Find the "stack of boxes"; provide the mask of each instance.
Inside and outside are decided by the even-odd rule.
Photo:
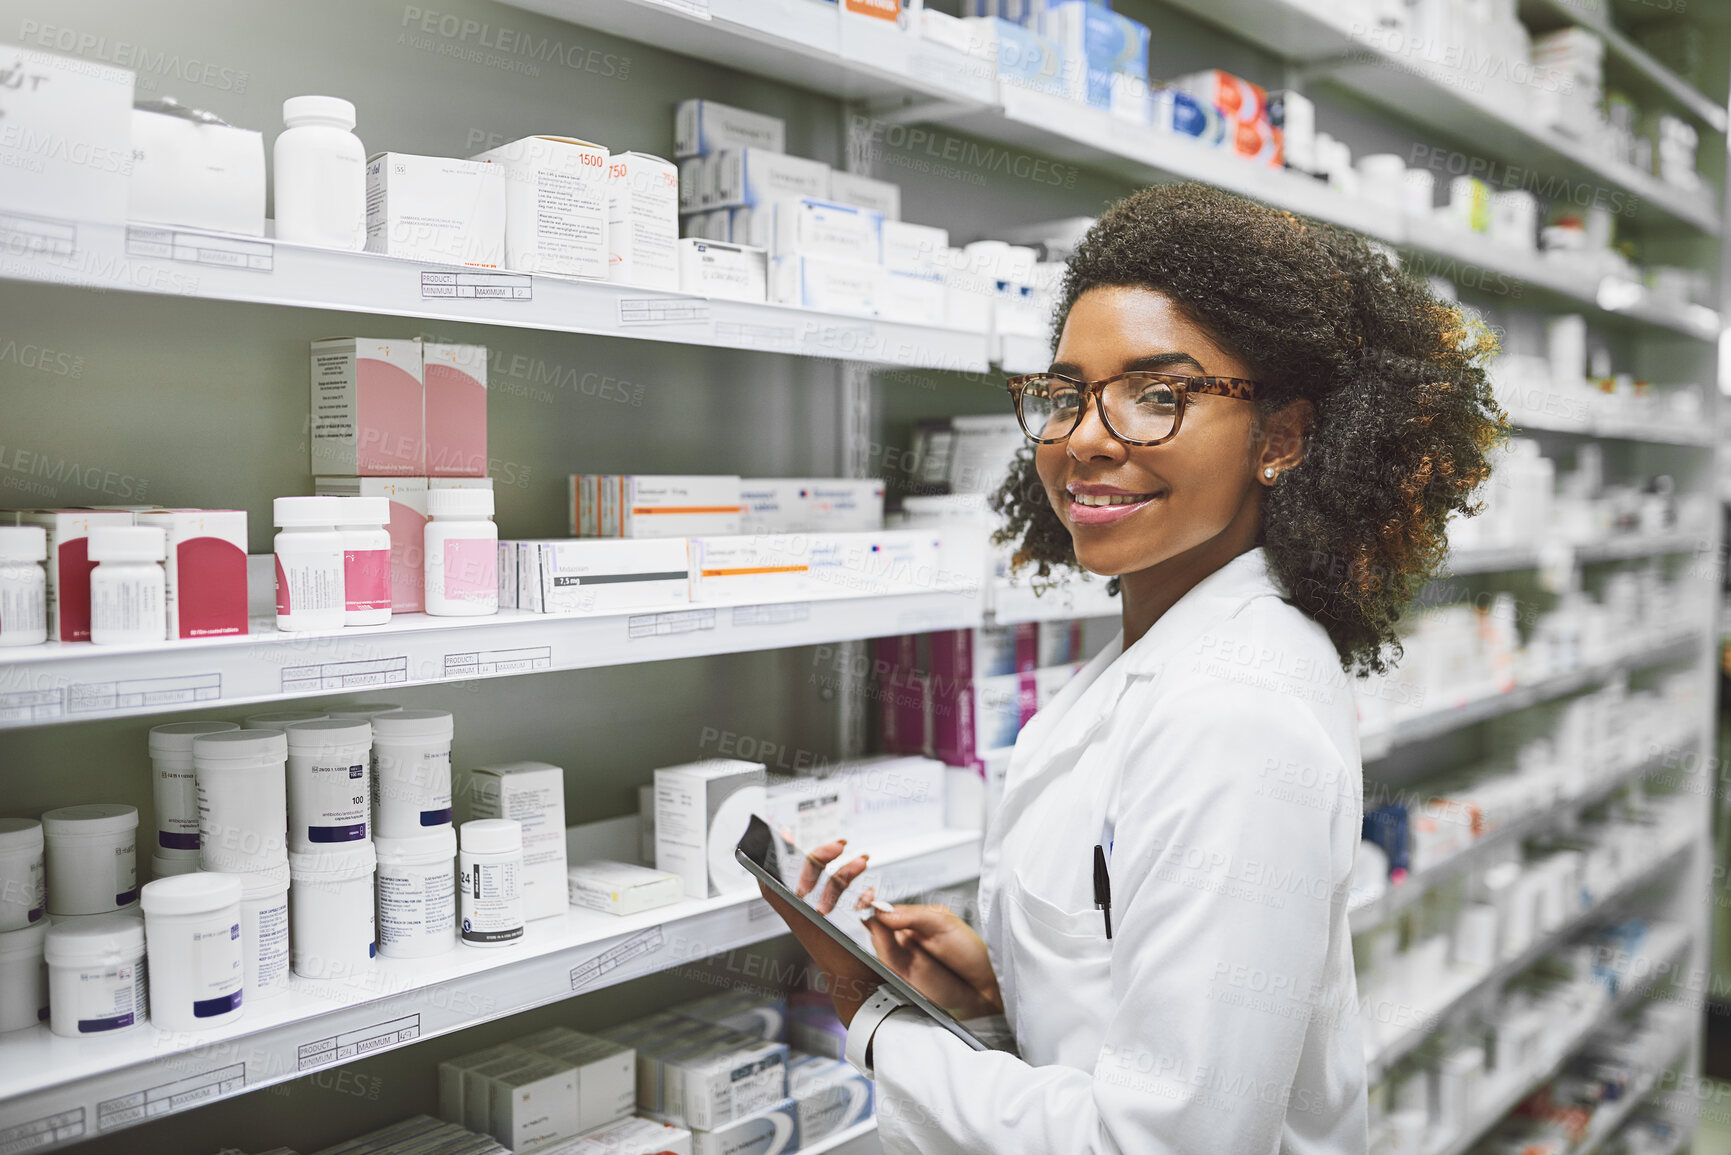
[[[466,1054],[439,1064],[439,1117],[471,1131],[491,1136],[512,1151],[526,1151],[603,1127],[631,1116],[636,1102],[636,1055],[627,1045],[563,1028],[550,1028],[502,1045]]]
[[[485,347],[396,339],[337,337],[312,342],[310,389],[310,442],[314,492],[319,495],[384,497],[390,504],[392,611],[399,613],[424,611],[423,546],[429,488],[493,486],[487,474],[487,351]]]

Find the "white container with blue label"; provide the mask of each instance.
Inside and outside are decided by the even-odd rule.
[[[292,883],[289,891],[290,959],[294,974],[319,979],[347,979],[370,970],[376,955],[375,900],[376,851],[372,841],[329,845],[289,854]]]
[[[145,885],[140,895],[150,964],[150,1018],[154,1025],[170,1031],[196,1031],[230,1022],[241,1015],[245,972],[240,909],[245,887],[238,875],[202,872],[155,880]]]
[[[326,845],[367,841],[370,836],[371,814],[370,763],[373,731],[367,720],[323,720],[296,722],[286,726],[288,787],[287,792],[289,850],[308,851]]]
[[[81,1037],[127,1030],[143,1025],[148,1015],[144,922],[126,913],[68,919],[48,928],[44,952],[49,971],[50,1028],[55,1035]]]

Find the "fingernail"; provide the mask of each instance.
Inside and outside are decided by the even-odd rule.
[[[876,912],[887,913],[894,912],[895,908],[892,904],[886,901],[873,898],[871,905]]]

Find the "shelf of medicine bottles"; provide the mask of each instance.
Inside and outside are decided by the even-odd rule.
[[[173,1033],[148,1026],[112,1036],[72,1039],[53,1036],[45,1025],[0,1036],[0,1150],[42,1150],[114,1132],[121,1128],[494,1019],[585,994],[779,936],[787,929],[754,890],[679,904],[624,917],[572,909],[563,916],[529,922],[525,939],[512,947],[484,950],[461,947],[431,959],[377,959],[370,974],[340,981],[292,980],[287,993],[246,1007],[241,1019],[203,1033]],[[980,832],[948,830],[872,850],[878,893],[902,897],[960,883],[979,874]]]
[[[1671,423],[1635,422],[1599,417],[1590,419],[1572,420],[1559,414],[1510,410],[1510,418],[1517,432],[1539,432],[1571,434],[1644,443],[1703,448],[1712,448],[1716,442],[1716,436],[1711,426],[1701,421],[1691,426]]]
[[[1666,876],[1699,842],[1692,834],[1660,852],[1611,891],[1586,908],[1571,915],[1554,930],[1535,937],[1526,949],[1476,974],[1450,973],[1439,987],[1423,992],[1435,1000],[1430,1006],[1401,1006],[1402,1015],[1418,1019],[1414,1025],[1389,1039],[1372,1052],[1367,1045],[1367,1068],[1372,1085],[1382,1079],[1397,1063],[1431,1037],[1459,1011],[1501,987],[1508,980],[1524,972],[1589,927],[1602,922],[1628,898]],[[1641,959],[1654,964],[1637,982],[1605,1008],[1605,1015],[1592,1025],[1595,1030],[1627,999],[1632,1000],[1651,983],[1654,973],[1685,951],[1693,940],[1693,933],[1684,927],[1664,927],[1664,939],[1641,948]]]
[[[1724,134],[1727,130],[1727,113],[1724,107],[1716,104],[1697,88],[1662,64],[1612,24],[1602,12],[1594,11],[1592,5],[1579,3],[1574,0],[1528,0],[1528,6],[1553,17],[1558,27],[1573,23],[1604,39],[1608,60],[1619,62],[1628,74],[1639,78],[1650,90],[1662,93],[1713,131]],[[1617,88],[1628,87],[1612,81]],[[1680,15],[1684,9],[1679,7],[1674,10]]]
[[[1577,564],[1590,564],[1702,551],[1711,548],[1703,533],[1672,532],[1661,534],[1627,534],[1611,536],[1598,541],[1578,543],[1569,547]],[[1451,551],[1445,573],[1450,576],[1514,571],[1539,567],[1545,562],[1545,551],[1539,547],[1489,547]]]
[[[751,604],[695,603],[609,615],[552,615],[506,610],[491,618],[459,618],[401,614],[386,625],[319,633],[279,633],[270,619],[255,619],[249,635],[126,646],[98,646],[85,642],[0,649],[0,730],[49,723],[209,709],[363,689],[472,682],[476,679],[785,648],[980,625],[982,619],[977,586],[925,592]]]
[[[988,337],[984,333],[833,314],[789,306],[687,296],[618,284],[425,263],[364,252],[344,252],[175,227],[97,225],[86,222],[25,220],[14,216],[0,224],[0,279],[217,300],[514,327],[955,371],[983,372],[989,368]]]
[[[1560,799],[1556,804],[1509,821],[1434,866],[1408,875],[1401,883],[1391,885],[1379,896],[1349,911],[1349,928],[1355,937],[1384,924],[1438,886],[1467,873],[1497,851],[1541,832],[1567,826],[1574,818],[1623,787],[1670,768],[1695,745],[1692,735],[1666,752],[1604,775],[1573,798]]]
[[[1606,1145],[1623,1125],[1651,1098],[1659,1083],[1659,1075],[1677,1063],[1688,1052],[1692,1032],[1686,1032],[1671,1041],[1655,1057],[1655,1062],[1643,1065],[1637,1085],[1625,1089],[1622,1097],[1596,1110],[1583,1137],[1572,1155],[1594,1155]]]
[[[1505,691],[1475,696],[1448,707],[1423,712],[1361,730],[1361,759],[1366,762],[1387,756],[1397,748],[1475,724],[1594,686],[1619,673],[1680,661],[1697,655],[1702,637],[1693,631],[1662,642],[1639,648],[1621,656],[1590,664],[1513,687]]]

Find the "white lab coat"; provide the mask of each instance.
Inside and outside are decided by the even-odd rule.
[[[882,1145],[890,1155],[1258,1155],[1357,1155],[1367,1149],[1366,1081],[1345,897],[1361,830],[1362,780],[1353,694],[1325,631],[1280,597],[1260,549],[1239,556],[1186,594],[1126,653],[1120,636],[1026,725],[1015,747],[1001,805],[987,832],[980,885],[983,931],[1018,1052],[975,1052],[912,1009],[897,1010],[878,1026],[873,1043]],[[1093,896],[1092,853],[1096,842],[1109,846],[1113,936],[1108,942]]]

